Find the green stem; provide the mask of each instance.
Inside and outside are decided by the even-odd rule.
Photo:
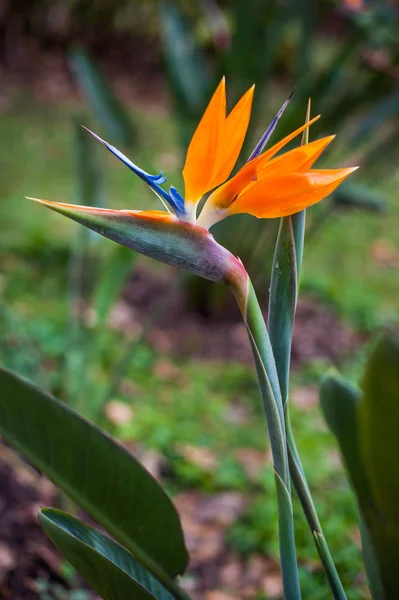
[[[280,555],[285,600],[300,600],[301,596],[296,555],[293,516],[290,489],[290,480],[284,414],[278,376],[269,337],[263,316],[251,282],[248,277],[245,283],[245,291],[241,286],[231,287],[239,305],[246,326],[254,357],[268,429],[273,460],[276,485]]]
[[[289,466],[293,484],[309,526],[335,600],[346,600],[346,595],[324,536],[317,513],[296,446],[291,426],[289,414],[289,379],[292,332],[299,286],[299,274],[302,262],[304,239],[305,211],[291,217],[285,217],[281,219],[272,272],[269,309],[269,325],[270,337],[276,363],[284,410],[285,427],[287,435]]]
[[[346,600],[346,595],[323,532],[305,475],[297,450],[290,423],[287,405],[286,416],[286,421],[288,445],[289,467],[293,484],[314,539],[317,550],[325,572],[333,595],[336,600]]]

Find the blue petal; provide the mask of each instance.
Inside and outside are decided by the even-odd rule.
[[[184,201],[176,190],[176,193],[179,198],[177,205],[172,195],[167,193],[160,185],[166,181],[166,177],[161,173],[157,175],[151,175],[133,163],[132,161],[116,148],[104,140],[83,125],[82,127],[102,144],[115,156],[151,187],[156,194],[168,202],[171,207],[175,210],[177,215],[181,214],[185,214],[184,207]],[[183,203],[181,207],[181,199]]]
[[[175,210],[177,215],[184,215],[186,211],[185,210],[185,205],[184,198],[182,197],[174,186],[171,186],[169,191],[171,199],[172,199],[172,204]]]
[[[149,175],[147,176],[152,179],[153,182],[158,184],[162,184],[166,182],[167,178],[166,176],[163,176],[162,171],[160,174],[155,176]]]
[[[295,87],[290,95],[278,112],[262,136],[249,157],[247,162],[255,158],[260,155],[270,138],[274,131],[279,120],[289,103],[295,91]]]

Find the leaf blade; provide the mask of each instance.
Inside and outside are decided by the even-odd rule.
[[[160,579],[167,574],[174,576],[185,571],[188,560],[179,518],[169,498],[153,477],[122,447],[98,428],[64,404],[37,387],[12,373],[0,368],[0,433],[102,525]]]
[[[55,545],[86,580],[105,600],[123,600],[127,597],[137,600],[170,600],[174,598],[154,577],[135,560],[133,556],[118,544],[103,534],[74,517],[61,511],[52,509],[42,509],[39,513],[39,520],[46,533]]]

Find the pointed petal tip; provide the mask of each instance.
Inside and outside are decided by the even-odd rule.
[[[344,167],[339,170],[341,172],[342,176],[342,177],[346,177],[359,169],[359,166],[355,166],[353,167]]]
[[[359,169],[359,166],[356,166],[352,167],[348,167],[342,170],[346,172],[346,175],[344,176],[347,176],[356,171]]]
[[[84,125],[81,125],[82,128],[98,141],[105,146],[108,146],[109,144],[99,136]]]
[[[43,204],[46,202],[42,199],[40,199],[32,197],[24,196],[25,199],[35,202],[36,203]]]

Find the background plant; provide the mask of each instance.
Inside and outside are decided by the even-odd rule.
[[[73,176],[76,151],[70,117],[77,103],[69,85],[57,97],[47,83],[46,72],[72,40],[88,48],[133,119],[137,136],[129,155],[152,171],[168,157],[170,177],[178,185],[179,145],[174,122],[162,93],[162,68],[153,56],[157,53],[158,6],[150,15],[138,8],[130,18],[106,18],[98,25],[92,14],[84,14],[91,22],[90,35],[84,25],[73,26],[68,38],[55,34],[44,4],[41,18],[26,9],[18,15],[18,4],[12,3],[13,20],[1,21],[3,30],[10,25],[7,47],[2,46],[3,84],[0,119],[2,134],[1,171],[1,276],[0,355],[2,363],[65,399],[65,349],[70,333],[65,291],[69,243],[79,231],[20,203],[24,194],[31,193],[66,201],[75,199]],[[209,288],[213,300],[195,303],[213,309],[202,323],[216,350],[197,363],[202,348],[190,329],[182,352],[180,344],[169,346],[166,369],[156,338],[166,335],[157,327],[147,343],[138,341],[139,333],[95,326],[92,296],[97,282],[88,271],[83,303],[78,305],[81,338],[102,348],[101,355],[84,363],[84,385],[94,391],[79,395],[79,408],[92,415],[96,414],[98,391],[106,393],[111,372],[128,344],[132,349],[132,360],[111,397],[133,408],[133,417],[120,425],[101,416],[103,425],[136,449],[162,454],[162,479],[173,495],[192,489],[199,507],[203,496],[231,492],[239,494],[244,485],[248,486],[250,505],[227,530],[223,562],[236,552],[242,561],[261,553],[266,556],[264,569],[277,555],[274,534],[275,509],[272,502],[264,503],[264,495],[271,499],[273,487],[267,468],[254,479],[238,456],[248,447],[257,454],[264,448],[263,424],[251,368],[227,364],[218,347],[213,314],[221,315],[220,337],[243,336],[226,306],[222,310],[216,288]],[[352,382],[360,377],[364,360],[363,344],[371,330],[393,320],[397,312],[397,227],[396,183],[390,166],[395,163],[394,137],[397,129],[393,126],[377,128],[371,141],[375,147],[373,154],[361,174],[365,192],[386,198],[386,212],[377,216],[356,210],[334,210],[335,218],[312,210],[308,219],[324,226],[308,232],[296,335],[293,349],[294,367],[291,404],[294,431],[324,527],[345,588],[357,600],[366,596],[356,542],[356,516],[353,502],[334,452],[334,443],[321,424],[317,408],[313,406],[312,386],[332,360]],[[353,79],[364,65],[387,71],[388,81],[395,82],[395,21],[391,16],[382,23],[364,12],[353,17],[369,25],[353,68]],[[292,89],[291,68],[298,41],[296,20],[287,30],[263,107],[266,122]],[[348,30],[343,24],[350,15],[336,12],[332,4],[313,14],[315,52],[318,59],[344,44]],[[316,556],[294,497],[302,588],[307,598],[329,597],[322,573],[314,569]],[[116,164],[99,164],[104,184],[101,199],[116,207],[138,207],[145,200],[152,204]],[[213,71],[214,48],[202,15],[181,4],[188,25],[194,24],[195,38],[205,50],[209,70]],[[13,66],[13,82],[19,82],[26,30],[32,38],[29,53],[31,68],[40,65],[42,92],[38,92],[34,75],[10,91],[9,67]],[[113,252],[113,245],[90,239],[91,251],[101,276]],[[193,445],[213,455],[213,470],[197,464],[181,443]],[[77,123],[85,123],[112,141],[91,109],[90,122],[86,114],[77,117]],[[146,263],[141,261],[127,277],[129,289],[141,282]],[[263,262],[251,269],[254,283],[266,281],[269,270]],[[302,120],[305,101],[298,103],[299,86],[285,119],[298,109]],[[156,273],[152,277],[162,277],[162,289],[175,280],[171,272]],[[139,49],[136,44],[135,24],[148,31]],[[34,61],[34,49],[39,37],[45,44],[41,58]],[[274,235],[256,245],[261,260]],[[202,413],[211,389],[213,398],[212,411],[208,418]],[[145,61],[146,88],[135,87]],[[140,95],[148,104],[147,87],[153,88],[149,108],[140,104]],[[350,121],[335,143],[353,131]],[[51,81],[59,81],[60,73],[51,71]],[[191,571],[191,581],[196,581],[199,573]],[[96,345],[97,330],[104,341]],[[223,5],[231,26],[230,9]],[[39,35],[40,18],[46,31]],[[324,119],[329,133],[335,128]],[[12,52],[14,39],[19,52]],[[191,315],[191,300],[186,309]]]

